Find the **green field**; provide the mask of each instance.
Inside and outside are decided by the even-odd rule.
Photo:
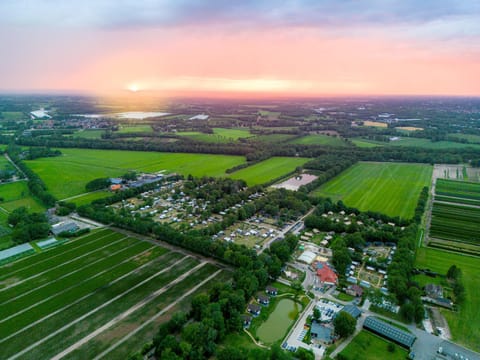
[[[479,135],[467,134],[449,134],[447,135],[458,139],[464,139],[468,141],[469,143],[473,143],[480,144],[480,137]]]
[[[262,184],[285,175],[306,163],[310,159],[304,158],[280,157],[274,157],[235,172],[228,176],[234,179],[241,179],[246,181],[249,186]]]
[[[82,131],[75,132],[73,136],[76,137],[84,138],[89,139],[100,139],[102,134],[106,132],[103,130],[80,130]]]
[[[121,125],[119,128],[118,133],[131,133],[148,132],[150,133],[154,131],[150,125],[134,125],[130,126],[126,125]]]
[[[107,150],[62,149],[62,157],[43,158],[25,162],[30,168],[38,174],[45,183],[50,192],[59,199],[65,198],[84,193],[86,183],[94,179],[104,177],[120,176],[130,170],[153,172],[164,170],[168,172],[175,172],[185,175],[191,174],[195,176],[225,176],[225,170],[245,162],[244,157],[238,156],[175,153],[166,153],[131,151]]]
[[[7,111],[2,112],[2,114],[3,120],[12,121],[21,120],[27,117],[21,112]]]
[[[107,197],[112,196],[112,192],[108,191],[95,191],[97,192],[88,193],[78,196],[68,201],[75,203],[76,207],[83,205],[88,204],[95,200],[100,199]]]
[[[2,349],[2,357],[7,358],[14,355],[21,359],[39,359],[50,358],[73,345],[72,349],[64,355],[68,358],[92,358],[105,351],[105,356],[115,349],[117,358],[126,358],[130,352],[137,350],[152,337],[154,328],[145,333],[144,328],[154,318],[156,326],[163,321],[179,306],[184,306],[194,293],[199,291],[216,277],[226,278],[215,266],[178,253],[169,251],[159,246],[108,230],[101,230],[2,267],[0,273],[0,322],[0,345]],[[126,336],[138,332],[136,345],[125,346]],[[88,340],[83,345],[79,341],[88,336]]]
[[[347,143],[339,137],[324,135],[308,135],[295,139],[290,142],[294,144],[311,145],[318,145],[339,146],[346,146]]]
[[[187,137],[197,141],[205,142],[218,143],[225,143],[229,142],[236,141],[240,138],[248,138],[253,136],[248,129],[242,129],[228,128],[230,129],[222,128],[213,128],[213,134],[208,134],[195,131],[187,132],[178,132],[177,135]]]
[[[10,212],[21,206],[25,206],[32,211],[36,212],[45,210],[44,206],[41,203],[31,196],[26,181],[19,181],[17,182],[4,184],[0,185],[0,197],[4,199],[0,203],[0,207],[9,212]]]
[[[352,360],[382,360],[386,359],[393,360],[405,360],[408,354],[407,351],[398,345],[394,345],[394,351],[392,352],[388,351],[389,342],[367,331],[364,330],[360,332],[340,354],[344,356],[345,359]]]
[[[267,135],[259,135],[255,137],[255,141],[270,143],[275,143],[286,142],[293,139],[296,135],[286,134],[271,134]]]
[[[351,139],[352,143],[357,146],[359,147],[368,148],[380,146],[384,145],[384,144],[373,142],[371,142],[367,140],[361,139]]]
[[[443,141],[433,142],[429,139],[422,138],[406,137],[402,137],[398,140],[387,142],[383,142],[360,138],[352,139],[354,143],[358,142],[357,146],[366,146],[365,144],[369,143],[373,145],[380,146],[400,146],[417,147],[433,149],[448,149],[461,148],[472,147],[476,149],[480,149],[480,144],[465,144],[457,142],[447,141]]]
[[[417,249],[416,266],[423,268],[428,268],[438,273],[445,274],[450,266],[456,264],[462,271],[463,277],[463,281],[466,291],[466,297],[465,302],[457,313],[442,309],[442,313],[448,322],[454,340],[476,351],[480,351],[480,332],[478,331],[480,322],[480,313],[478,309],[480,306],[480,278],[478,275],[480,272],[480,257],[476,257],[458,254],[440,250],[427,248]]]
[[[457,198],[473,200],[480,200],[480,183],[474,183],[462,181],[457,181],[441,179],[437,179],[436,184],[435,191],[436,195],[450,196]]]
[[[333,201],[342,200],[346,205],[358,208],[363,211],[371,210],[383,213],[390,216],[398,216],[406,218],[412,217],[421,191],[424,186],[429,186],[432,173],[432,166],[418,164],[382,163],[362,162],[354,165],[313,192],[315,196],[330,197]]]

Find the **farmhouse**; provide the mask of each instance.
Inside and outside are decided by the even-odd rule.
[[[261,311],[261,306],[257,304],[250,303],[247,308],[247,311],[253,315],[256,316],[260,315]]]
[[[363,325],[364,328],[399,345],[408,349],[412,347],[416,339],[414,335],[398,328],[372,316],[368,316]]]

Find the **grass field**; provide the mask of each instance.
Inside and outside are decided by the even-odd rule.
[[[119,127],[118,133],[131,133],[148,132],[150,133],[154,131],[150,125],[133,125],[131,126],[123,125]]]
[[[295,136],[296,135],[284,134],[271,134],[269,135],[259,135],[255,137],[255,141],[270,143],[274,142],[277,143],[282,142],[286,142],[294,138]]]
[[[27,117],[21,112],[6,111],[8,112],[3,111],[2,114],[3,119],[7,121],[12,121],[21,120]]]
[[[108,150],[62,149],[62,156],[53,158],[43,158],[25,162],[27,165],[40,176],[47,186],[50,192],[59,199],[65,198],[84,193],[86,183],[94,179],[104,177],[119,176],[130,170],[153,172],[163,170],[170,172],[175,172],[186,175],[191,174],[195,176],[225,176],[225,170],[245,162],[244,157],[238,156],[175,153],[165,153],[130,151]]]
[[[50,358],[67,349],[62,355],[67,358],[93,358],[98,355],[108,358],[112,358],[110,353],[115,350],[116,358],[124,358],[150,340],[157,325],[169,317],[174,309],[187,306],[188,300],[218,275],[220,279],[225,279],[225,274],[212,265],[182,254],[169,251],[159,246],[104,229],[2,267],[0,273],[0,322],[0,345],[2,349],[2,358],[37,359]],[[135,334],[136,345],[125,346],[127,342]]]
[[[308,135],[300,138],[294,139],[294,140],[290,142],[294,144],[313,145],[318,145],[339,146],[346,146],[347,144],[345,141],[338,137],[333,136],[321,135]]]
[[[352,360],[382,360],[386,359],[393,360],[405,360],[408,354],[406,350],[395,344],[393,352],[388,351],[389,342],[365,330],[359,333],[341,353],[345,359]]]
[[[253,185],[262,184],[282,176],[296,169],[296,167],[301,166],[310,160],[306,158],[276,157],[271,158],[235,172],[228,176],[234,179],[242,179],[246,181],[249,186]]]
[[[72,135],[75,137],[77,137],[89,139],[100,139],[102,134],[106,132],[103,130],[82,130],[77,132],[76,132]]]
[[[248,129],[239,129],[213,128],[213,134],[207,134],[195,131],[191,132],[180,132],[176,134],[178,135],[188,137],[194,140],[198,141],[216,143],[225,143],[229,142],[236,141],[240,138],[248,138],[253,136]]]
[[[347,205],[365,211],[369,210],[384,213],[390,216],[399,216],[405,218],[409,218],[413,216],[417,201],[423,187],[430,184],[432,172],[432,166],[428,165],[415,164],[381,163],[362,162],[356,164],[322,186],[313,193],[318,196],[329,197],[336,201],[341,200]]]
[[[433,142],[429,139],[422,138],[406,137],[400,137],[400,139],[398,140],[387,142],[382,142],[360,138],[352,139],[353,143],[365,144],[367,143],[378,146],[400,146],[417,147],[433,149],[452,149],[461,148],[472,147],[476,149],[480,149],[480,144],[465,144],[456,142],[448,141],[443,141]]]
[[[375,143],[367,141],[369,140],[357,139],[351,139],[352,143],[357,146],[359,147],[370,148],[372,147],[383,146],[379,143]]]
[[[480,144],[480,137],[479,135],[467,134],[448,134],[449,136],[454,137],[460,139],[464,139],[472,143]]]
[[[461,305],[458,313],[453,312],[446,310],[441,311],[447,320],[454,340],[476,351],[480,351],[480,331],[478,331],[480,322],[480,313],[478,309],[480,306],[480,278],[478,275],[480,272],[480,257],[473,257],[430,248],[422,248],[417,250],[416,262],[416,266],[423,268],[427,268],[439,273],[446,274],[450,266],[456,264],[462,271],[463,277],[463,281],[466,291],[466,299],[463,305]]]
[[[0,203],[0,207],[4,209],[8,212],[10,212],[21,206],[25,206],[32,211],[36,212],[45,210],[44,206],[41,203],[31,196],[26,181],[19,181],[17,182],[4,184],[0,185],[0,195],[4,200]],[[0,224],[2,223],[0,218]]]

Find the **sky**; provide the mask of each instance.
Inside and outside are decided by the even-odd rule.
[[[103,94],[154,92],[167,96],[190,95],[221,96],[294,96],[351,95],[443,95],[480,96],[480,0],[211,0],[207,1],[179,0],[86,0],[78,1],[56,0],[0,0],[0,92],[60,92]]]

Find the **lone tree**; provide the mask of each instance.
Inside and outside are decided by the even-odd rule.
[[[334,325],[335,333],[341,337],[345,338],[353,334],[355,331],[357,320],[349,314],[345,312],[341,311],[337,315],[334,320]]]

